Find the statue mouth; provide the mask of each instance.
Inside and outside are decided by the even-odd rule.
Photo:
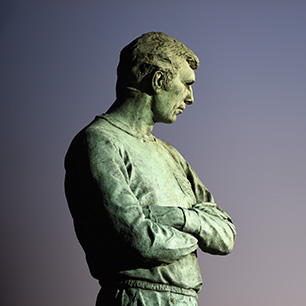
[[[180,107],[177,109],[178,113],[179,114],[180,114],[184,111],[185,107]]]

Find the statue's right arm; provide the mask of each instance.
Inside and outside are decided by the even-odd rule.
[[[230,253],[233,249],[236,236],[236,229],[229,215],[225,212],[215,203],[212,195],[208,189],[203,184],[194,171],[179,153],[172,147],[166,144],[166,146],[176,159],[178,163],[182,165],[184,171],[196,198],[196,203],[189,208],[169,206],[151,206],[144,209],[144,212],[148,218],[160,224],[164,224],[178,229],[183,232],[192,234],[198,240],[198,244],[201,250],[208,253],[213,254],[225,255]]]
[[[156,223],[145,217],[141,207],[137,199],[130,189],[128,182],[128,173],[120,149],[114,144],[100,135],[91,133],[83,143],[86,148],[87,161],[92,184],[98,199],[95,199],[102,208],[110,226],[109,230],[109,234],[115,232],[116,236],[121,238],[125,245],[130,247],[129,253],[140,259],[144,262],[161,263],[170,263],[183,257],[196,250],[198,246],[198,240],[191,234],[182,232],[172,227]]]

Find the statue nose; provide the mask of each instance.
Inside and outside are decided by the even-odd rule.
[[[191,85],[188,89],[188,93],[185,99],[185,103],[189,105],[193,104],[194,100],[193,93],[193,89],[192,91]]]
[[[194,101],[190,99],[187,99],[186,98],[185,103],[189,105],[193,104]]]

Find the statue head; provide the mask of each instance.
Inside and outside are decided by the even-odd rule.
[[[199,68],[199,59],[192,51],[179,41],[161,32],[151,32],[142,35],[123,48],[120,54],[120,59],[117,71],[117,78],[116,91],[118,99],[123,98],[127,95],[127,89],[131,87],[147,94],[152,95],[152,78],[155,72],[159,71],[163,72],[163,79],[164,89],[167,90],[171,87],[171,81],[177,73],[183,58],[193,70]]]

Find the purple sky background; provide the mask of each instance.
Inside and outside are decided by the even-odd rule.
[[[199,301],[199,306],[277,306],[302,305],[306,299],[306,222],[306,35],[306,2],[295,0],[240,1],[236,0],[100,1],[5,0],[0,2],[0,38],[1,182],[0,230],[1,248],[1,287],[0,304],[6,306],[93,306],[98,289],[97,282],[89,275],[83,252],[76,239],[63,190],[64,171],[63,160],[72,137],[96,115],[106,111],[115,99],[116,70],[120,50],[133,39],[148,31],[161,31],[180,40],[194,51],[201,61],[194,86],[195,103],[187,108],[173,125],[158,124],[153,133],[176,147],[190,163],[204,183],[212,192],[217,203],[231,215],[236,225],[238,234],[234,251],[229,256],[221,257],[198,253],[204,284]]]

